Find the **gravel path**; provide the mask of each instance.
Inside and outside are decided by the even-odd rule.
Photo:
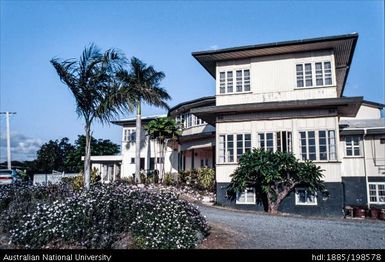
[[[245,249],[385,249],[385,221],[356,220],[334,219],[321,219],[266,215],[261,213],[236,211],[226,209],[200,206],[201,213],[205,215],[209,223],[218,225],[231,231],[233,237],[239,245],[234,248]]]

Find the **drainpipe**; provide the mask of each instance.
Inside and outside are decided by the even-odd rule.
[[[364,161],[364,165],[365,181],[366,185],[367,199],[367,206],[369,210],[370,208],[370,198],[368,184],[368,179],[366,163],[366,159],[365,142],[365,138],[367,133],[367,129],[365,128],[364,127],[363,142],[363,147]]]

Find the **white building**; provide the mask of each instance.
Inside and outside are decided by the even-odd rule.
[[[204,166],[215,167],[217,184],[217,202],[239,208],[254,209],[262,209],[261,205],[255,202],[254,192],[252,188],[239,195],[238,201],[230,201],[226,196],[226,188],[230,181],[230,176],[237,166],[239,157],[248,149],[261,147],[268,150],[293,152],[298,158],[312,160],[324,170],[324,180],[330,194],[328,198],[320,194],[312,196],[303,188],[298,188],[281,204],[281,211],[309,214],[340,215],[343,208],[348,205],[385,205],[385,123],[380,111],[385,105],[363,100],[363,97],[344,97],[343,94],[357,41],[358,33],[345,35],[231,48],[212,51],[194,52],[193,55],[204,68],[216,79],[215,96],[198,99],[182,103],[170,109],[169,115],[183,122],[184,130],[177,147],[169,148],[165,160],[166,170],[173,172]],[[134,173],[135,148],[130,137],[135,127],[135,119],[112,122],[123,127],[121,170],[121,177],[130,176]],[[141,167],[145,170],[155,169],[153,142],[142,136],[143,145],[141,152]],[[142,122],[154,119],[150,117]]]

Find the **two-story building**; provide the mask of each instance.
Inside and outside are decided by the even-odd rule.
[[[382,104],[366,101],[361,97],[345,97],[343,94],[357,41],[358,33],[345,35],[274,43],[198,52],[192,54],[216,81],[215,96],[198,99],[182,103],[171,108],[168,115],[182,122],[184,129],[177,148],[170,148],[166,155],[165,164],[173,172],[206,166],[215,167],[217,186],[217,203],[245,209],[262,209],[263,205],[256,203],[255,190],[250,188],[238,194],[236,201],[230,201],[226,195],[226,188],[231,180],[230,176],[238,165],[238,161],[241,155],[252,148],[263,148],[267,150],[293,152],[300,160],[312,160],[323,169],[324,179],[329,194],[312,194],[304,188],[296,188],[281,205],[280,211],[306,214],[341,215],[344,207],[348,205],[385,205],[385,123],[381,116]],[[134,141],[127,142],[126,133],[135,128],[135,119],[113,122],[123,126],[122,176],[131,176],[134,172],[133,160],[135,155],[131,145]],[[151,146],[142,146],[143,169],[153,169]]]

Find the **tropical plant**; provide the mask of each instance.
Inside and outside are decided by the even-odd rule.
[[[79,117],[84,118],[85,126],[84,124],[86,140],[84,166],[84,182],[85,188],[89,189],[90,183],[90,178],[91,136],[92,132],[91,125],[94,120],[99,120],[102,124],[109,123],[111,118],[131,107],[126,103],[122,103],[121,98],[118,94],[118,86],[116,83],[116,72],[121,70],[126,60],[123,54],[113,49],[110,49],[103,53],[93,44],[85,48],[79,60],[74,59],[62,60],[55,58],[51,59],[51,63],[54,67],[62,82],[67,85],[74,97],[76,102],[76,111]]]
[[[148,136],[152,139],[156,141],[154,145],[159,143],[161,156],[161,178],[165,173],[165,165],[164,167],[165,154],[167,147],[168,142],[174,143],[177,139],[180,134],[181,136],[181,131],[179,125],[176,120],[168,117],[159,117],[153,120],[152,120],[146,125],[144,127]],[[155,162],[157,162],[156,160],[155,158]]]
[[[132,57],[129,64],[130,71],[122,70],[117,74],[117,76],[120,82],[120,95],[125,101],[126,99],[129,109],[133,103],[136,108],[136,149],[135,162],[136,166],[135,173],[135,178],[140,183],[140,149],[141,127],[141,103],[143,102],[149,105],[169,109],[166,101],[172,98],[165,90],[159,86],[161,81],[166,76],[163,72],[155,70],[153,66],[148,66],[136,57]]]
[[[269,213],[277,213],[280,204],[287,195],[297,186],[302,185],[306,187],[310,192],[314,192],[325,189],[324,185],[321,179],[323,176],[321,168],[310,161],[301,162],[291,153],[266,151],[262,149],[254,149],[243,154],[239,162],[239,166],[231,176],[231,182],[228,187],[228,194],[233,200],[238,192],[242,192],[248,187],[255,188],[257,198],[262,203],[267,199],[267,209]]]

